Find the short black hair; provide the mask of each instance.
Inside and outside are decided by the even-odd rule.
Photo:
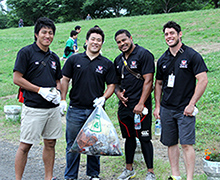
[[[173,21],[168,21],[163,27],[163,33],[164,33],[166,28],[174,28],[177,32],[178,34],[181,30],[181,29],[180,25]]]
[[[48,27],[46,28],[51,28],[53,31],[54,36],[55,34],[56,28],[54,22],[50,19],[46,17],[39,17],[41,18],[37,19],[36,24],[35,22],[34,33],[38,35],[39,31],[43,28]],[[37,40],[37,39],[35,35],[34,34],[35,40],[36,42]]]
[[[81,26],[77,25],[76,27],[75,25],[75,30],[81,29]]]
[[[95,27],[92,28],[88,31],[86,37],[86,39],[87,41],[92,33],[100,34],[102,37],[102,42],[104,42],[104,38],[105,36],[103,31],[99,28],[93,28]]]
[[[115,34],[115,39],[116,41],[116,37],[121,34],[125,33],[127,37],[129,37],[130,39],[131,35],[130,32],[128,30],[124,29],[122,29],[118,30]]]
[[[70,33],[70,37],[74,36],[78,34],[79,33],[74,30],[73,29]]]
[[[101,28],[97,25],[95,25],[94,28]]]

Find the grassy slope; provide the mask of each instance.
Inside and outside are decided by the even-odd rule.
[[[219,82],[220,74],[219,69],[220,65],[219,61],[220,55],[220,40],[219,36],[220,30],[220,9],[212,10],[185,12],[180,13],[164,14],[144,16],[128,17],[109,19],[104,19],[88,21],[81,21],[62,24],[57,24],[57,30],[54,41],[50,48],[57,53],[61,58],[65,44],[70,32],[76,25],[82,26],[82,30],[78,37],[78,44],[80,48],[80,52],[84,52],[82,46],[85,41],[86,32],[91,27],[97,24],[105,31],[105,42],[102,49],[103,55],[113,61],[116,56],[120,53],[114,40],[114,33],[119,29],[124,28],[129,30],[132,34],[134,42],[150,50],[154,54],[156,61],[167,48],[162,32],[162,27],[167,21],[172,20],[176,21],[181,25],[183,33],[183,42],[201,52],[209,69],[208,75],[209,79],[209,84],[205,93],[198,103],[200,112],[197,117],[197,139],[196,150],[202,153],[205,148],[215,146],[219,146],[220,137],[219,126],[220,128],[219,115],[219,101],[220,97],[219,92]],[[0,30],[0,45],[1,53],[0,60],[1,64],[0,71],[0,78],[1,88],[0,97],[16,94],[18,87],[14,85],[12,80],[13,76],[12,71],[17,52],[20,48],[33,42],[33,27],[25,27],[23,28],[15,28]],[[6,138],[11,138],[18,135],[19,123],[5,123],[3,118],[2,123],[5,129],[1,128],[1,134],[3,137],[7,134]],[[114,96],[107,101],[107,112],[116,127],[117,131],[119,132],[116,115],[117,107],[117,98]],[[123,166],[124,162],[124,157],[116,157],[113,162],[111,158],[103,158],[107,167],[110,167],[114,173],[119,174],[118,165]],[[161,179],[169,174],[169,167],[157,160],[155,166],[155,170]],[[0,112],[0,116],[4,116],[3,109],[4,105],[9,104],[18,104],[15,98],[11,98],[7,100],[1,100]],[[65,147],[64,139],[60,139],[58,150],[62,151],[61,156]],[[137,163],[137,168],[140,170],[146,166]],[[208,47],[214,44],[212,49],[208,51]],[[138,176],[143,179],[144,175]],[[105,180],[106,175],[102,174]],[[203,175],[197,178],[202,179]],[[144,170],[141,171],[145,174]]]

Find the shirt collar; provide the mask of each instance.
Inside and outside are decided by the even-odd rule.
[[[47,52],[46,52],[40,49],[38,45],[37,46],[36,42],[34,42],[33,45],[34,50],[38,52],[41,52],[45,54],[50,52],[50,48],[49,47]]]

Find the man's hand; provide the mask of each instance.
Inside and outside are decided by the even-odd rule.
[[[65,113],[63,113],[67,111],[67,104],[66,100],[61,100],[60,103],[60,107],[59,105],[60,109],[60,112],[63,117]]]
[[[155,118],[156,119],[160,119],[160,108],[155,108],[154,112],[153,113],[153,114]]]
[[[103,106],[105,102],[105,97],[103,96],[98,98],[96,98],[93,102],[93,104],[94,102],[93,107],[99,106],[97,105]]]
[[[134,108],[133,113],[138,114],[140,114],[142,117],[142,112],[144,108],[144,105],[139,103],[140,104],[137,104]]]
[[[198,113],[198,109],[193,105],[189,105],[185,107],[184,112],[183,114],[187,116],[194,116]]]
[[[127,104],[126,104],[128,101],[128,96],[126,99],[124,96],[125,92],[125,88],[122,92],[119,92],[116,94],[119,99],[120,101],[121,99],[121,102],[125,105],[123,106],[127,107]]]
[[[57,95],[52,101],[52,103],[57,104],[59,104],[61,100],[61,96],[60,92],[56,89],[53,90],[57,93]]]
[[[40,87],[38,91],[38,95],[39,94],[45,99],[48,101],[52,101],[57,95],[56,91],[53,91],[53,88],[48,88]]]

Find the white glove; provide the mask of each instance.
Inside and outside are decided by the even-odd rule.
[[[105,97],[103,96],[98,98],[96,98],[93,102],[93,104],[94,102],[93,107],[99,106],[97,105],[103,106],[105,102]]]
[[[148,110],[145,106],[142,112],[143,115],[147,115],[148,114]]]
[[[67,104],[66,100],[61,100],[60,102],[60,106],[59,106],[60,108],[60,112],[62,116],[64,116],[64,112],[68,111],[67,110]]]
[[[40,87],[38,93],[39,94],[45,99],[48,101],[52,101],[57,95],[56,91],[53,90],[53,88],[48,88]]]
[[[192,116],[196,116],[198,112],[198,108],[196,107],[194,107],[194,112],[193,110]]]
[[[57,104],[59,104],[61,100],[61,96],[60,91],[57,90],[57,89],[53,90],[57,93],[57,95],[52,101],[52,103]]]

